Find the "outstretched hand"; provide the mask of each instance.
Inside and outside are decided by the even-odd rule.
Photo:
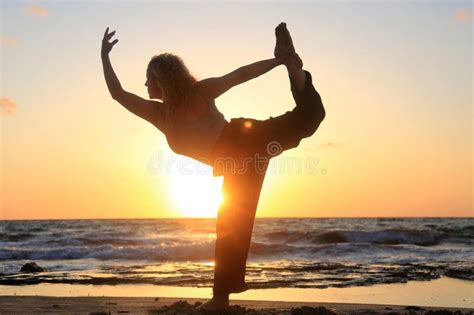
[[[109,54],[113,47],[118,41],[118,39],[116,39],[111,42],[109,42],[114,35],[115,33],[115,31],[109,33],[109,27],[106,28],[102,41],[101,55],[104,56]]]

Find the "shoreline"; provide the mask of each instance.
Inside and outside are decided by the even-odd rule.
[[[0,296],[0,313],[63,313],[86,314],[152,314],[156,313],[163,314],[201,314],[195,310],[195,306],[206,301],[207,299],[186,298],[140,297],[62,297],[40,296]],[[427,314],[438,311],[447,311],[442,314],[460,314],[471,314],[474,309],[464,308],[428,307],[419,307],[406,305],[344,303],[290,302],[241,300],[232,300],[231,305],[231,314],[292,314],[296,309],[304,307],[312,307],[306,310],[312,313],[300,313],[302,314],[408,314]],[[180,301],[187,301],[178,303]]]
[[[286,288],[252,289],[239,294],[231,295],[231,301],[265,301],[299,303],[341,303],[375,305],[389,305],[446,308],[453,308],[474,309],[474,282],[443,277],[438,279],[429,281],[410,281],[406,283],[380,284],[365,286],[317,289],[309,288]],[[131,284],[125,285],[80,285],[43,283],[32,285],[10,286],[0,285],[0,297],[10,296],[11,297],[40,296],[56,298],[106,297],[123,298],[152,298],[159,297],[169,299],[209,299],[212,295],[212,289],[208,287],[186,287],[154,285],[150,284],[146,285]]]

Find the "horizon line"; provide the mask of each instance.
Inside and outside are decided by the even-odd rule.
[[[439,219],[474,219],[474,216],[382,216],[378,217],[374,216],[373,217],[365,216],[356,217],[350,216],[341,216],[337,217],[323,216],[315,216],[309,217],[305,216],[297,217],[274,217],[266,216],[264,217],[257,217],[254,219]],[[216,219],[216,217],[143,217],[135,218],[129,217],[131,218],[66,218],[34,219],[0,219],[0,222],[5,221],[63,221],[68,220],[72,221],[89,220],[154,220],[177,219],[195,219],[199,220],[206,219]]]

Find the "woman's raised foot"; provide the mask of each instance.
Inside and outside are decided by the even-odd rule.
[[[276,43],[274,53],[275,57],[283,61],[284,64],[288,66],[291,64],[297,68],[302,70],[303,63],[301,59],[295,50],[292,40],[291,36],[286,26],[286,23],[280,23],[275,30],[276,39]]]

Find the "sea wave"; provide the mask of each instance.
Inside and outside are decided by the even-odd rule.
[[[266,219],[256,218],[249,252],[247,272],[254,287],[294,286],[307,287],[348,286],[433,279],[442,275],[467,280],[474,280],[474,219],[462,218],[357,218],[351,219],[281,218]],[[209,264],[214,257],[216,219],[151,219],[147,220],[62,220],[40,221],[0,221],[0,256],[2,283],[18,284],[39,281],[80,281],[91,284],[151,281],[150,283],[186,285],[204,285],[212,282],[213,268]],[[36,261],[51,272],[40,275],[18,274],[18,270],[28,261]],[[99,270],[100,277],[93,276]]]
[[[183,244],[162,244],[142,246],[117,246],[109,244],[96,246],[70,246],[38,248],[21,248],[9,247],[3,248],[0,252],[0,261],[13,260],[53,260],[57,259],[62,260],[87,259],[92,258],[102,260],[112,260],[116,259],[127,260],[162,261],[169,260],[181,261],[192,260],[204,260],[213,258],[214,242],[212,241],[198,243],[194,242]]]
[[[352,243],[388,244],[410,244],[422,246],[428,246],[437,244],[443,236],[441,232],[430,230],[407,230],[385,229],[387,230],[367,231],[345,230],[338,230],[319,232],[311,232],[284,230],[270,232],[263,236],[272,240],[292,242],[310,242],[314,244]]]

